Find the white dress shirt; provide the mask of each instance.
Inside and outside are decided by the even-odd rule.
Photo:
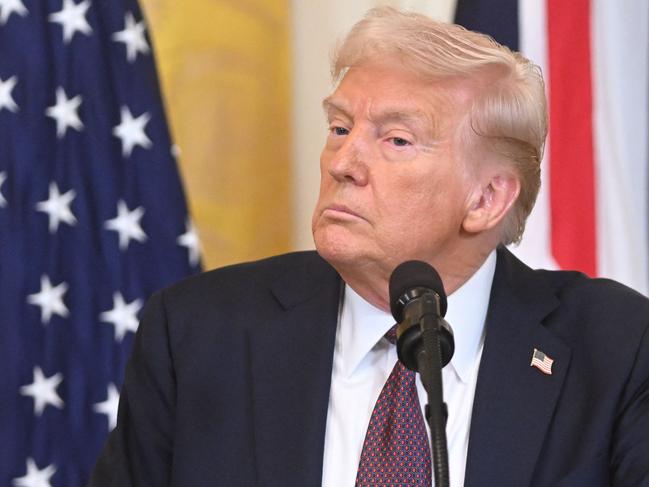
[[[383,386],[397,361],[396,347],[383,336],[394,324],[392,316],[368,303],[346,285],[337,328],[325,439],[322,487],[345,487],[354,485],[365,435],[373,408]],[[494,250],[478,271],[460,288],[448,297],[448,311],[445,318],[454,332],[455,350],[452,360],[442,371],[444,400],[448,406],[447,436],[451,487],[462,487],[464,480],[470,423],[478,369],[484,341],[484,326],[497,255]],[[419,400],[423,411],[428,398],[418,377],[417,385]]]

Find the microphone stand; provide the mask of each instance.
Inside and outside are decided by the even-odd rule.
[[[425,262],[417,261],[407,261],[396,267],[390,278],[390,305],[393,316],[399,324],[397,331],[397,349],[399,360],[409,369],[420,373],[421,380],[426,391],[428,402],[425,408],[425,414],[431,436],[431,453],[436,487],[449,487],[449,466],[446,433],[447,408],[443,401],[442,369],[451,359],[454,349],[454,341],[452,329],[442,317],[446,313],[447,302],[441,279],[435,270]]]
[[[425,408],[425,416],[430,429],[432,446],[431,451],[434,468],[435,487],[449,487],[449,466],[446,433],[447,407],[443,400],[442,377],[442,362],[440,338],[440,326],[438,317],[428,313],[421,316],[420,325],[423,342],[423,347],[417,355],[417,363],[423,385],[427,392],[427,404]]]

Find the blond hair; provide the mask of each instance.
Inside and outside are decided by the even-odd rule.
[[[437,22],[423,15],[398,11],[388,6],[371,9],[353,28],[336,50],[332,63],[332,77],[335,82],[341,79],[349,68],[383,60],[387,57],[397,58],[404,67],[425,78],[435,79],[456,77],[480,82],[480,89],[476,90],[468,115],[467,125],[474,136],[469,138],[473,149],[489,150],[513,168],[519,178],[521,186],[520,194],[505,219],[501,242],[507,244],[520,241],[526,220],[534,205],[540,186],[540,167],[547,130],[547,114],[543,80],[540,68],[521,55],[501,45],[489,36],[468,30],[460,26]]]

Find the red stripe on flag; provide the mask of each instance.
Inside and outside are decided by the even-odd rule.
[[[592,123],[592,99],[590,29],[590,0],[547,0],[550,113],[550,194],[552,246],[553,256],[560,267],[580,270],[592,276],[596,275],[596,231],[595,184]]]

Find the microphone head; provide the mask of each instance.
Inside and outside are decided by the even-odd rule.
[[[413,260],[402,263],[395,268],[391,275],[389,283],[390,309],[395,320],[399,323],[403,320],[403,312],[405,305],[408,301],[407,294],[416,288],[424,288],[432,291],[439,296],[440,314],[443,318],[447,309],[447,301],[441,278],[435,269],[427,263],[422,261]]]

